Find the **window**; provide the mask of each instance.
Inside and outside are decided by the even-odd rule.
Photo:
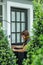
[[[0,5],[0,22],[2,26],[2,5]]]
[[[27,29],[28,25],[27,27],[27,9],[23,9],[11,7],[11,44],[21,44],[25,41],[21,38],[21,32]]]
[[[0,7],[0,22],[2,27],[2,19],[3,17],[2,10],[3,12],[2,8],[3,4],[1,4]],[[3,3],[3,0],[0,0],[0,3]]]
[[[3,2],[3,0],[0,0],[0,2]]]

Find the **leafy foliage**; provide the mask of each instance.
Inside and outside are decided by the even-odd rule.
[[[24,59],[23,64],[24,65],[43,65],[43,7],[42,9],[43,5],[43,1],[42,3],[43,0],[34,0],[33,3],[34,11],[34,15],[33,28],[33,35],[32,39],[27,45],[27,59]]]
[[[16,62],[17,60],[15,54],[14,55],[12,51],[9,47],[9,45],[8,40],[3,31],[3,28],[2,30],[0,25],[0,65],[17,65]]]

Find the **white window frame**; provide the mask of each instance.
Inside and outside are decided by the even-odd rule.
[[[20,8],[24,8],[28,10],[28,27],[29,29],[28,30],[30,34],[31,37],[32,33],[31,33],[33,26],[32,28],[33,22],[33,6],[29,4],[18,3],[16,2],[7,1],[7,20],[9,23],[7,23],[7,33],[10,44],[11,42],[11,38],[10,40],[9,35],[11,35],[10,29],[10,13],[11,9],[10,11],[11,6],[14,7]],[[11,43],[10,46],[11,48]]]

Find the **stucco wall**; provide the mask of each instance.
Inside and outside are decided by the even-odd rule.
[[[12,1],[12,2],[16,2],[28,4],[32,4],[32,0],[3,0],[3,2]]]
[[[29,4],[32,4],[32,1],[26,0],[8,0],[6,1],[11,1],[16,2],[23,3],[27,4],[25,3]]]

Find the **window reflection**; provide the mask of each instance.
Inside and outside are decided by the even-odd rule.
[[[17,12],[17,21],[20,21],[20,12]]]
[[[21,42],[24,42],[23,36],[21,39]]]
[[[3,16],[2,11],[2,5],[0,5],[0,24],[2,27],[2,20]]]
[[[21,23],[21,31],[24,31],[25,29],[25,23]]]
[[[15,23],[12,23],[12,32],[15,32]]]
[[[2,5],[0,5],[0,15],[2,15]]]
[[[15,21],[15,12],[12,12],[12,21]]]
[[[17,36],[17,43],[20,43],[20,33],[18,33]]]
[[[23,11],[21,14],[21,21],[23,21],[24,23],[25,19],[25,15]]]
[[[17,32],[20,32],[20,23],[17,23]]]
[[[15,43],[15,34],[12,34],[12,43]]]

